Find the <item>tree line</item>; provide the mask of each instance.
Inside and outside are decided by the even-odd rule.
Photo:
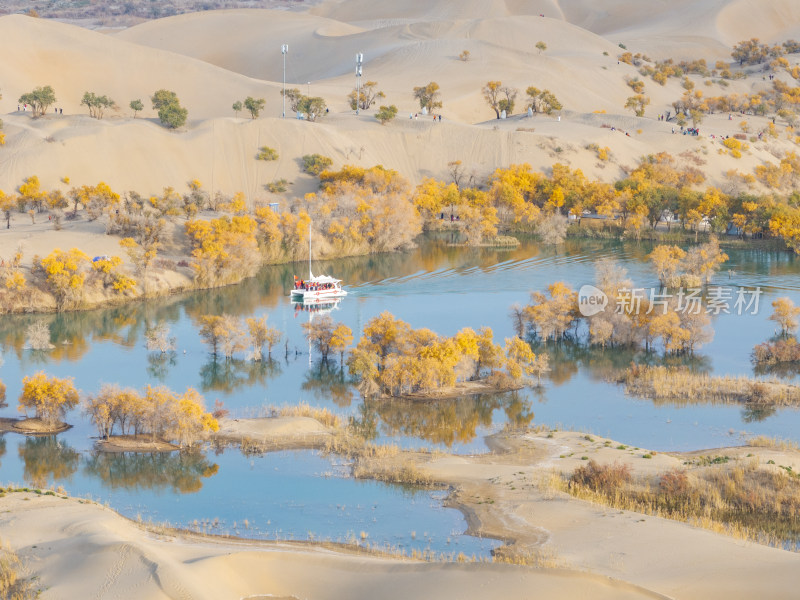
[[[177,394],[164,387],[146,386],[142,392],[129,388],[124,389],[114,384],[105,384],[97,394],[86,396],[83,402],[83,409],[97,429],[99,435],[104,438],[114,435],[115,429],[122,435],[149,435],[152,440],[175,442],[182,448],[192,446],[208,432],[218,431],[219,426],[215,415],[206,411],[203,397],[190,387],[184,394]],[[49,377],[42,371],[22,379],[22,390],[18,400],[18,410],[39,420],[52,430],[63,426],[66,414],[80,404],[80,394],[71,378]],[[5,397],[5,386],[2,386],[2,396]]]
[[[521,338],[532,338],[542,342],[567,340],[580,341],[580,331],[584,332],[586,343],[602,347],[643,347],[648,351],[660,342],[665,352],[671,354],[690,353],[712,339],[711,321],[701,296],[695,306],[682,306],[678,294],[646,295],[636,292],[633,282],[626,278],[626,270],[610,260],[601,260],[596,267],[595,285],[609,301],[605,309],[594,314],[583,315],[579,308],[577,293],[565,282],[556,282],[548,286],[546,291],[532,292],[530,304],[524,306],[514,305],[510,312],[516,334]],[[706,244],[694,247],[687,253],[673,246],[659,245],[647,256],[664,287],[663,291],[679,285],[698,289],[708,283],[728,257],[720,249],[717,240],[713,239]]]

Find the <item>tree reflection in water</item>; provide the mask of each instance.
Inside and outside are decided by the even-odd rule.
[[[27,483],[37,487],[46,487],[51,483],[69,481],[78,468],[81,455],[56,436],[43,436],[41,437],[28,437],[18,446],[18,453],[24,464],[24,478]]]
[[[110,342],[129,348],[135,347],[145,331],[157,322],[175,322],[180,319],[181,311],[176,299],[171,298],[157,303],[133,303],[109,309],[71,312],[48,315],[6,315],[0,323],[0,343],[6,351],[13,351],[24,365],[26,360],[34,362],[80,361],[89,350],[92,342]],[[50,350],[33,353],[26,351],[26,329],[35,322],[44,322],[50,331],[50,340],[54,347]]]
[[[754,423],[761,422],[774,415],[777,410],[775,406],[771,406],[752,404],[748,404],[742,409],[741,416],[743,423]]]
[[[762,363],[754,365],[753,370],[755,376],[763,376],[765,375],[787,379],[791,379],[800,375],[800,363],[794,362],[781,362],[772,364]]]
[[[226,360],[212,360],[203,365],[200,370],[202,392],[214,391],[231,392],[242,387],[247,387],[257,385],[264,385],[270,379],[279,375],[282,371],[280,363],[273,359],[258,361],[250,361],[239,359],[230,359]]]
[[[178,354],[174,351],[166,352],[149,352],[147,356],[147,371],[148,375],[155,379],[162,381],[166,380],[170,367],[174,367],[177,363],[176,358]]]
[[[642,349],[629,347],[605,348],[572,341],[563,341],[556,343],[533,342],[533,349],[536,354],[542,353],[548,354],[550,371],[546,376],[547,380],[556,385],[562,385],[568,382],[581,371],[586,372],[591,379],[598,381],[615,381],[633,363],[640,365],[686,367],[695,373],[711,373],[711,359],[703,354],[666,355],[653,351],[647,352]]]
[[[338,407],[345,408],[351,405],[354,395],[354,390],[344,368],[338,365],[334,359],[327,362],[319,362],[314,369],[309,369],[306,373],[302,386],[302,390],[312,392],[315,398],[321,400],[331,399]]]
[[[95,452],[86,460],[83,469],[86,474],[97,477],[111,489],[122,488],[128,490],[170,490],[181,493],[190,493],[199,491],[202,487],[203,479],[215,475],[218,471],[218,465],[209,461],[201,451],[186,452],[156,453],[113,453]]]
[[[503,410],[510,426],[528,426],[534,417],[529,401],[516,391],[502,394],[482,394],[451,399],[405,400],[401,399],[365,401],[359,416],[352,422],[367,440],[376,437],[379,423],[381,431],[388,436],[400,435],[420,438],[429,442],[450,447],[457,443],[469,443],[478,436],[477,428],[492,426],[494,410]]]

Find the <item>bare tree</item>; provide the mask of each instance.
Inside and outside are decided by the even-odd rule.
[[[167,324],[162,323],[153,328],[147,330],[145,334],[147,351],[164,353],[174,351],[176,347],[176,337],[169,337],[170,329]]]
[[[26,344],[29,349],[34,350],[48,350],[54,347],[50,342],[50,327],[42,320],[37,320],[26,328]]]

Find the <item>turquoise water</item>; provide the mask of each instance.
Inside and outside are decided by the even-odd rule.
[[[800,412],[791,408],[757,415],[737,406],[671,406],[626,396],[619,386],[606,382],[609,371],[636,361],[659,362],[658,356],[616,351],[599,352],[566,346],[547,348],[553,368],[542,389],[430,402],[363,403],[338,363],[320,365],[303,338],[301,326],[310,316],[293,308],[286,297],[297,265],[266,268],[262,275],[233,288],[200,292],[122,308],[62,315],[0,317],[0,344],[5,360],[0,375],[8,387],[9,407],[0,409],[0,416],[13,416],[22,377],[42,369],[57,376],[72,376],[83,393],[93,393],[106,381],[140,388],[146,383],[163,384],[180,391],[191,385],[202,392],[209,406],[220,399],[235,417],[258,416],[267,406],[303,403],[326,407],[357,420],[366,436],[406,447],[429,446],[460,453],[485,452],[484,436],[510,421],[516,424],[544,424],[589,431],[634,445],[659,450],[686,450],[742,443],[744,435],[762,434],[798,440]],[[56,453],[47,460],[65,461],[71,474],[52,468],[47,481],[78,495],[91,494],[127,515],[186,524],[216,519],[229,531],[246,519],[253,523],[249,535],[305,538],[308,533],[337,540],[364,529],[372,542],[395,544],[421,543],[427,517],[419,507],[431,508],[431,547],[446,552],[466,526],[459,512],[441,508],[440,494],[414,492],[342,477],[345,470],[310,452],[273,454],[252,459],[230,450],[216,456],[207,450],[203,464],[171,464],[145,469],[147,461],[133,456],[110,466],[91,456],[93,430],[82,415],[74,411],[68,419],[74,428],[58,436],[59,446],[73,451]],[[414,252],[354,258],[313,266],[345,281],[349,294],[330,314],[359,332],[370,318],[385,310],[408,322],[449,336],[463,327],[492,326],[497,342],[513,334],[508,312],[510,304],[528,302],[529,292],[561,279],[577,288],[594,280],[594,264],[602,257],[616,258],[639,288],[658,284],[644,260],[650,246],[603,241],[571,241],[558,251],[527,241],[514,250],[456,248],[428,238]],[[717,278],[719,285],[762,287],[761,309],[757,315],[721,315],[713,319],[714,337],[691,362],[694,369],[717,374],[751,374],[750,349],[773,334],[769,302],[785,294],[800,305],[800,262],[790,253],[737,247],[725,249],[732,258]],[[257,365],[240,358],[213,362],[196,329],[200,315],[224,313],[242,317],[269,314],[269,322],[286,333],[289,342],[273,351],[273,360]],[[4,455],[0,457],[0,481],[26,480],[24,440],[6,435]],[[178,342],[174,355],[153,355],[144,348],[144,330],[165,322]],[[50,324],[55,350],[45,353],[24,350],[25,327],[39,318]],[[378,505],[375,525],[369,527],[367,511],[356,507]],[[330,497],[327,511],[315,505],[313,499]],[[213,464],[218,467],[206,477],[195,473]]]

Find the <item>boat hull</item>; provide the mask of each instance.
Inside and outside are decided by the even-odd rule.
[[[342,298],[346,296],[347,292],[341,289],[311,290],[295,289],[291,291],[291,299],[295,301],[301,301],[305,303],[313,303],[330,301]]]

